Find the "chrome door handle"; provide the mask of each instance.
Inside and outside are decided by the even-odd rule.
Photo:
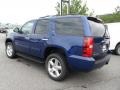
[[[47,41],[48,39],[49,38],[44,38],[41,40]]]
[[[29,40],[30,39],[29,36],[25,36],[25,39]]]

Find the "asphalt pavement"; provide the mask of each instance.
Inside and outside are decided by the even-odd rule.
[[[100,69],[95,70],[87,73],[81,72],[71,72],[65,80],[60,82],[55,81],[50,79],[47,74],[44,67],[44,64],[40,64],[29,60],[25,59],[19,57],[15,59],[8,59],[5,53],[5,47],[4,43],[5,39],[5,34],[0,34],[0,90],[120,90],[120,56],[112,55],[110,62],[108,65],[106,65]]]

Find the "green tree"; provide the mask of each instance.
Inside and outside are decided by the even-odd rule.
[[[115,14],[120,14],[120,6],[117,6],[115,9]]]
[[[120,22],[120,6],[118,6],[114,9],[116,10],[111,14],[100,15],[99,17],[106,23],[109,23]]]
[[[82,0],[71,0],[70,5],[70,10],[69,14],[76,15],[89,15],[89,16],[93,15],[94,11],[93,12],[89,12],[89,10],[86,4],[86,1],[84,4]],[[67,15],[67,4],[64,3],[63,6],[63,10],[62,11],[63,15]],[[57,2],[57,6],[55,7],[57,12],[57,15],[60,15],[60,4],[61,3]]]

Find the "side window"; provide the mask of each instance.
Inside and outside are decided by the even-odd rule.
[[[32,31],[34,25],[34,21],[29,21],[31,22],[28,22],[23,26],[21,30],[23,34],[30,34]]]
[[[44,34],[47,34],[48,30],[49,20],[45,19],[44,20],[40,20],[37,22],[36,31],[35,29],[35,34],[42,34],[40,35]]]
[[[56,24],[56,31],[58,34],[65,35],[76,35],[80,36],[81,35],[82,37],[83,33],[83,26],[80,18],[58,18],[58,20],[57,18],[55,22]]]

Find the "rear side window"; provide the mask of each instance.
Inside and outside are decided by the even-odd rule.
[[[79,35],[77,36],[83,35],[83,26],[80,18],[58,18],[58,20],[57,18],[55,22],[56,24],[56,31],[58,34],[65,35]]]
[[[101,23],[99,23],[92,21],[89,20],[89,22],[93,36],[98,37],[103,37],[105,33],[105,26]]]
[[[48,30],[48,28],[49,20],[45,20],[47,19],[43,20],[39,20],[37,23],[36,30],[35,29],[35,34],[42,34],[40,35],[44,34],[47,34]]]

